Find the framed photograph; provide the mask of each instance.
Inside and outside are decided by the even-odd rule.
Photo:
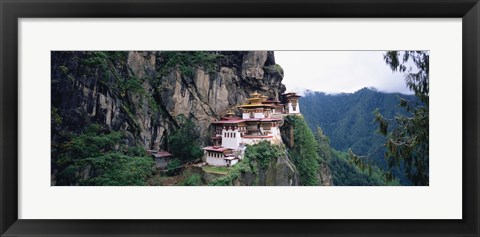
[[[478,151],[479,36],[480,6],[477,0],[465,1],[263,1],[249,2],[221,1],[45,1],[1,1],[1,70],[0,87],[1,201],[0,236],[59,235],[141,235],[164,236],[227,235],[394,236],[479,236]]]

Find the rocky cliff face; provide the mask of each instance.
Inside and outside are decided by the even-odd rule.
[[[318,178],[321,182],[323,186],[334,186],[332,175],[330,170],[325,162],[321,162],[320,165],[318,173]]]
[[[78,133],[89,123],[100,123],[114,130],[122,130],[130,134],[129,142],[139,144],[149,149],[166,149],[166,138],[170,132],[178,126],[176,119],[178,115],[183,114],[192,119],[198,126],[200,134],[204,135],[203,144],[208,143],[208,129],[211,122],[224,115],[225,111],[243,102],[254,90],[274,98],[285,92],[285,87],[282,83],[283,71],[280,66],[276,65],[273,52],[261,51],[237,52],[142,52],[133,51],[129,52],[52,52],[51,59],[52,84],[51,88],[52,100],[52,143],[63,134]]]
[[[253,170],[241,173],[240,177],[234,183],[234,185],[241,186],[296,186],[300,185],[300,182],[297,169],[287,155],[278,157],[270,162],[266,168],[262,168],[257,165],[255,161],[252,162],[252,168]]]
[[[201,168],[197,169],[196,173],[201,175],[205,184],[212,185],[219,185],[248,186],[297,186],[301,185],[298,170],[290,159],[285,153],[269,161],[267,165],[263,167],[260,165],[259,160],[253,159],[246,159],[232,168],[228,174],[221,174],[201,171]]]

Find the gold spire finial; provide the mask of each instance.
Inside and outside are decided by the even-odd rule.
[[[228,109],[226,113],[229,117],[232,117],[234,114],[235,116],[235,114],[232,109]]]
[[[252,98],[258,98],[262,95],[260,94],[259,94],[256,90],[255,92],[251,94]]]

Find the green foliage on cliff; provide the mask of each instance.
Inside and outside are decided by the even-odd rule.
[[[123,80],[119,83],[119,87],[121,95],[123,96],[127,93],[134,93],[142,95],[146,94],[142,85],[142,84],[144,80],[139,79],[133,76],[131,76]]]
[[[86,52],[82,61],[80,62],[86,67],[90,74],[94,74],[99,77],[99,81],[109,87],[112,92],[119,93],[123,97],[129,93],[134,93],[144,95],[145,93],[142,84],[147,78],[138,78],[134,76],[121,76],[115,68],[114,64],[121,63],[126,63],[128,56],[128,52],[124,51],[96,51],[94,52]],[[101,69],[97,72],[91,72],[96,70],[94,69]],[[62,73],[64,70],[61,67]]]
[[[318,175],[319,169],[319,163],[321,160],[318,154],[318,145],[312,132],[307,125],[305,121],[302,117],[298,116],[287,116],[284,121],[294,127],[294,145],[288,151],[289,155],[297,168],[299,172],[302,185],[310,186],[313,185],[319,185]]]
[[[52,127],[59,127],[57,126],[61,125],[63,119],[59,114],[58,109],[52,106],[51,109],[51,123]]]
[[[285,147],[278,145],[274,145],[272,144],[268,141],[260,141],[260,142],[254,145],[248,146],[245,152],[245,156],[250,160],[254,160],[258,162],[258,163],[262,169],[265,169],[272,160],[276,160],[280,156],[284,155],[285,151]]]
[[[138,185],[146,185],[147,179],[154,173],[154,163],[152,159],[146,155],[142,147],[130,146],[124,142],[124,135],[120,132],[112,132],[103,128],[99,125],[94,124],[86,128],[83,133],[73,138],[62,146],[63,151],[59,158],[55,161],[55,167],[58,171],[56,185],[85,185],[98,186],[102,185],[115,186]]]
[[[184,186],[198,186],[202,185],[201,175],[195,173],[193,174],[189,174],[191,175],[187,176],[183,183]]]
[[[275,65],[266,66],[265,65],[263,69],[267,72],[274,74],[277,74],[282,76],[284,75],[284,71],[282,67],[278,64],[273,64]]]
[[[87,52],[89,53],[89,57],[84,60],[83,62],[89,66],[94,67],[102,66],[106,66],[107,61],[105,60],[108,60],[112,62],[117,62],[124,63],[127,61],[128,55],[128,51],[90,51],[92,52]]]
[[[208,185],[213,186],[233,186],[235,181],[239,179],[240,178],[242,173],[251,172],[255,172],[254,166],[255,164],[251,161],[249,157],[245,156],[243,159],[233,166],[225,176],[217,179],[209,183],[208,184]]]
[[[234,185],[234,182],[239,179],[242,173],[251,172],[257,179],[253,181],[253,185],[258,185],[258,174],[257,174],[259,170],[265,170],[270,163],[276,161],[277,157],[278,158],[285,155],[285,147],[281,145],[276,145],[272,144],[268,141],[260,141],[259,143],[252,145],[248,145],[245,151],[244,158],[231,168],[228,172],[226,176],[215,180],[208,185],[221,186],[225,186]]]
[[[203,152],[200,148],[199,140],[200,136],[195,124],[191,119],[182,114],[176,117],[179,127],[171,133],[168,137],[168,143],[169,149],[174,156],[179,159],[184,163],[197,160],[203,156]]]
[[[103,68],[107,67],[107,61],[108,57],[105,52],[90,52],[87,57],[83,60],[83,64],[84,64],[87,66],[94,68]]]
[[[224,56],[216,52],[204,51],[166,51],[162,53],[163,65],[160,70],[160,75],[164,75],[172,70],[172,69],[177,68],[186,76],[192,77],[196,67],[203,67],[207,72],[211,72],[215,70],[216,65],[219,59],[220,59]]]
[[[175,158],[168,163],[166,167],[166,174],[170,176],[173,175],[177,174],[177,173],[180,169],[182,167],[182,163],[179,158]]]

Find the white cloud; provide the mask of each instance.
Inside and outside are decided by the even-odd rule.
[[[365,87],[372,87],[384,92],[397,92],[411,94],[413,93],[406,87],[401,73],[393,73],[383,60],[384,51],[275,51],[275,61],[284,69],[285,75],[283,82],[286,86],[288,91],[302,92],[306,89],[314,91],[320,91],[328,93],[345,93],[354,92]]]

